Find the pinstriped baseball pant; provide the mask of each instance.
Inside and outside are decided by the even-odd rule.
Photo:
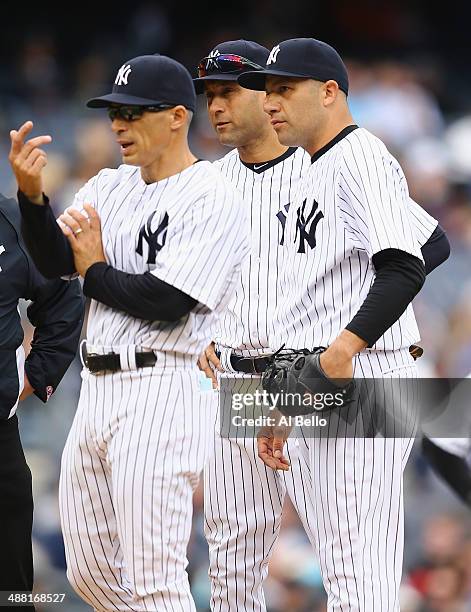
[[[211,592],[211,610],[219,612],[235,611],[260,612],[266,610],[263,585],[268,573],[268,563],[280,529],[284,501],[287,492],[299,516],[312,543],[313,505],[307,442],[302,438],[289,438],[285,450],[292,466],[288,472],[276,472],[267,467],[258,457],[256,440],[253,436],[233,438],[221,437],[217,428],[214,451],[204,469],[205,533],[209,545]],[[225,384],[221,384],[222,393],[238,393],[247,379],[256,377],[222,374]]]
[[[186,551],[191,529],[193,492],[213,441],[212,426],[215,420],[216,404],[214,394],[200,389],[200,371],[187,368],[144,368],[132,371],[93,375],[84,369],[82,388],[77,412],[63,452],[60,486],[60,512],[66,552],[68,578],[79,595],[96,610],[139,610],[193,612],[195,608],[188,584]]]
[[[274,473],[257,458],[255,440],[216,437],[215,451],[205,468],[205,529],[210,549],[211,609],[216,612],[239,611],[264,612],[266,608],[263,592],[263,583],[268,573],[269,557],[279,532],[284,497],[287,489],[315,549],[327,595],[329,612],[397,612],[399,608],[398,594],[401,577],[404,540],[403,531],[403,496],[402,477],[413,442],[413,438],[310,438],[304,429],[305,438],[289,439],[287,448],[291,461],[291,473],[286,476]],[[416,370],[408,349],[380,353],[365,353],[355,359],[355,376],[368,378],[398,377],[415,378]]]
[[[307,439],[310,450],[311,480],[314,493],[314,531],[322,577],[328,597],[328,612],[399,612],[399,588],[401,580],[404,542],[403,507],[403,474],[413,443],[412,437],[351,437],[347,438],[324,437]],[[407,348],[395,351],[363,353],[354,360],[354,376],[368,378],[413,378],[417,376],[414,363]],[[388,401],[388,407],[400,407],[407,403],[412,384],[405,389],[400,387]],[[408,432],[414,432],[415,415],[411,414]]]

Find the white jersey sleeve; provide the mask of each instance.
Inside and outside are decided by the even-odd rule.
[[[411,198],[409,198],[409,208],[410,216],[414,231],[421,247],[428,241],[438,224],[438,220],[436,219],[426,211],[417,203]]]
[[[153,274],[162,280],[189,295],[212,310],[220,310],[222,300],[227,300],[229,288],[234,286],[234,274],[240,274],[241,262],[248,253],[248,224],[240,198],[232,186],[224,180],[218,171],[214,169],[214,176],[212,187],[202,194],[181,212],[169,220],[166,244],[159,254]]]
[[[375,254],[386,249],[398,249],[422,259],[418,237],[413,229],[412,216],[409,209],[409,196],[407,184],[404,174],[399,164],[388,152],[386,148],[378,139],[360,137],[358,139],[352,138],[352,142],[348,141],[344,147],[344,154],[339,171],[338,196],[339,208],[345,222],[346,230],[359,249],[365,250],[370,258]]]

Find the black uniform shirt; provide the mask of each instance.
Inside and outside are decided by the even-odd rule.
[[[38,397],[46,402],[59,383],[75,355],[83,321],[83,300],[79,281],[46,280],[37,270],[28,253],[20,232],[21,217],[16,200],[6,198],[0,194],[0,420],[10,417],[19,395],[19,369],[23,360],[19,355],[24,335],[18,308],[19,299],[24,298],[32,301],[27,310],[27,316],[35,328],[31,349],[24,366],[26,374]]]

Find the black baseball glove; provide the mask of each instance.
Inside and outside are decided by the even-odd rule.
[[[327,377],[320,364],[320,356],[327,348],[319,347],[312,352],[308,350],[277,352],[272,357],[271,362],[263,374],[262,379],[263,389],[269,393],[271,399],[279,411],[286,416],[294,416],[311,414],[315,412],[328,412],[334,409],[338,409],[352,401],[355,385],[354,381],[334,380]]]

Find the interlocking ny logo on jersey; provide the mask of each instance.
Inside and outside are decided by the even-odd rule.
[[[317,201],[313,200],[312,208],[309,214],[305,218],[305,211],[307,203],[307,197],[297,211],[296,232],[294,242],[298,239],[298,233],[299,235],[299,240],[298,253],[305,253],[305,243],[306,241],[312,250],[316,245],[316,231],[318,223],[324,216],[322,211],[318,210],[319,205]]]
[[[143,241],[145,240],[148,245],[148,253],[147,264],[155,264],[157,252],[161,250],[165,244],[167,235],[167,230],[169,218],[167,212],[155,231],[153,233],[151,227],[152,221],[157,212],[155,210],[149,217],[146,222],[140,230],[136,251],[139,255],[143,255]]]
[[[266,64],[267,66],[277,61],[277,57],[280,51],[280,47],[281,46],[277,45],[276,46],[271,49],[273,50],[271,50]]]
[[[289,212],[290,203],[288,203],[284,205],[284,211],[280,210],[276,215],[281,224],[281,238],[279,243],[281,246],[284,245],[285,231],[287,216],[288,210]]]
[[[128,64],[124,64],[119,70],[116,77],[115,81],[115,85],[123,85],[123,84],[127,85],[128,83],[128,78],[131,71],[132,70],[130,65]]]

